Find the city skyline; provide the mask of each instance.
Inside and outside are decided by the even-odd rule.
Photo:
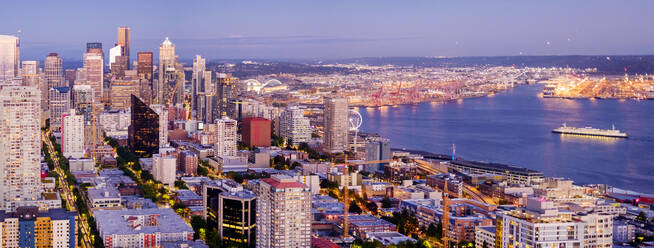
[[[22,60],[41,60],[50,52],[58,52],[65,60],[80,61],[86,42],[102,41],[105,52],[118,42],[115,31],[122,26],[131,27],[131,52],[152,51],[168,36],[176,45],[181,60],[190,60],[194,54],[201,54],[209,59],[259,58],[264,59],[328,59],[379,56],[489,56],[512,55],[559,55],[576,54],[583,55],[654,54],[654,36],[643,32],[653,20],[646,10],[651,8],[654,3],[642,1],[620,3],[607,1],[595,2],[552,2],[522,3],[518,2],[492,3],[441,3],[421,2],[402,4],[389,2],[325,3],[312,4],[293,1],[261,2],[246,5],[235,3],[203,2],[192,5],[166,2],[151,6],[146,3],[119,2],[108,6],[76,2],[52,3],[40,1],[41,8],[36,9],[9,2],[0,12],[9,19],[18,19],[30,14],[38,14],[44,18],[31,20],[27,18],[19,24],[9,22],[0,24],[0,33],[13,35],[21,29]],[[103,22],[119,11],[122,16],[120,23]],[[72,17],[56,15],[65,11],[73,11],[79,14]],[[49,19],[47,24],[39,20]],[[69,32],[77,29],[84,32]]]

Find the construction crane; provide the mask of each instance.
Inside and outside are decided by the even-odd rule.
[[[443,247],[449,248],[448,240],[449,226],[449,197],[448,192],[447,182],[444,183],[443,198],[443,214],[441,220],[442,228],[442,237]]]
[[[349,212],[349,192],[348,188],[349,180],[349,166],[352,165],[378,164],[381,163],[389,163],[394,161],[393,159],[383,160],[362,161],[348,162],[347,155],[345,155],[344,163],[342,163],[344,166],[344,172],[343,170],[344,178],[344,194],[343,198],[344,204],[344,220],[343,225],[344,235],[344,239],[349,236],[348,210]],[[336,165],[332,162],[331,166],[332,168]]]

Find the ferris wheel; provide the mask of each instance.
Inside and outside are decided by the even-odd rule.
[[[358,111],[351,109],[349,112],[348,123],[349,121],[349,129],[352,131],[358,131],[358,130],[362,124],[362,117],[360,113]]]
[[[357,142],[358,134],[359,129],[362,124],[362,118],[361,114],[357,111],[353,109],[350,109],[349,112],[348,122],[350,131],[354,131],[354,147],[353,151],[355,155],[356,156],[358,144]]]

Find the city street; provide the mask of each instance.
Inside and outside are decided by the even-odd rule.
[[[93,247],[91,239],[90,231],[87,220],[76,208],[74,195],[72,191],[72,187],[68,185],[67,181],[65,177],[65,172],[61,168],[58,160],[56,155],[59,151],[55,151],[54,147],[50,139],[48,138],[50,133],[48,129],[48,131],[42,133],[42,139],[45,144],[47,144],[50,155],[52,160],[54,164],[55,172],[57,173],[60,187],[59,190],[61,197],[66,201],[67,210],[72,211],[77,211],[78,217],[77,219],[78,229],[81,235],[78,235],[78,239],[82,238],[82,247],[87,248]]]

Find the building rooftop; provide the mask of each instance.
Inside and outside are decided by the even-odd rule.
[[[176,195],[175,197],[181,201],[200,200],[203,198],[194,192],[190,190],[184,189],[183,189],[175,191]]]
[[[220,194],[221,196],[226,197],[232,198],[247,199],[251,199],[256,198],[256,195],[252,192],[247,190],[244,190],[240,191],[233,191],[231,192],[227,191]]]
[[[105,187],[101,188],[89,188],[87,191],[87,195],[90,201],[98,200],[103,199],[120,198],[120,194],[118,190],[116,188],[110,187]]]
[[[189,233],[193,233],[193,229],[186,223],[170,208],[153,208],[149,209],[133,209],[111,210],[97,210],[93,212],[97,225],[101,235],[124,235],[146,233],[179,233],[184,232]],[[155,223],[142,224],[137,221],[150,218],[155,218]]]
[[[506,171],[520,174],[524,174],[538,176],[538,175],[542,176],[544,173],[526,168],[496,163],[481,162],[477,161],[453,160],[455,161],[450,161],[450,163],[458,165],[476,168],[489,170],[502,171]]]
[[[308,188],[306,185],[298,182],[293,178],[289,176],[285,175],[281,175],[277,174],[279,175],[274,175],[271,177],[260,180],[270,185],[275,188]]]

